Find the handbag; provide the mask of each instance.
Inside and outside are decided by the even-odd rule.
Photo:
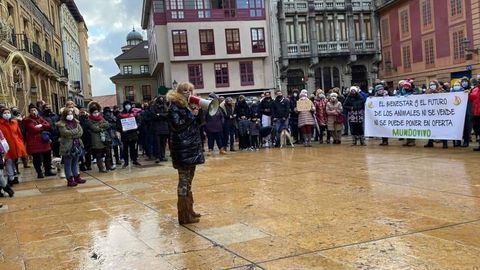
[[[73,156],[80,156],[78,157],[84,156],[84,152],[85,152],[83,148],[82,149],[81,145],[72,144],[72,147],[70,151],[70,155]]]
[[[9,145],[6,139],[4,138],[0,140],[0,153],[3,154],[7,153],[9,150]]]
[[[345,118],[343,114],[339,114],[335,116],[335,124],[344,124],[345,120]]]

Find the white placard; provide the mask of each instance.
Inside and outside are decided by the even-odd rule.
[[[128,117],[130,118],[125,118],[121,119],[122,130],[123,132],[131,130],[137,129],[138,127],[135,117]]]
[[[415,95],[396,97],[372,97],[368,98],[365,104],[365,135],[372,137],[407,138],[420,139],[438,139],[461,140],[463,136],[463,131],[468,98],[468,93],[444,93],[442,94],[433,94]]]

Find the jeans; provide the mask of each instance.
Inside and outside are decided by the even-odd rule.
[[[156,135],[154,139],[154,145],[155,153],[155,157],[160,160],[165,159],[166,151],[166,146],[169,135]]]
[[[209,132],[207,133],[208,141],[208,148],[209,150],[213,150],[214,146],[215,141],[219,150],[220,150],[223,148],[222,137],[222,132]]]
[[[7,180],[6,182],[3,176],[3,170],[0,170],[0,187],[6,187],[7,183]]]
[[[79,156],[72,156],[68,155],[70,156],[63,156],[64,164],[64,169],[66,178],[69,179],[72,177],[80,175],[79,174],[79,165],[78,167],[79,161]]]
[[[288,120],[286,119],[276,119],[275,123],[274,121],[275,135],[276,145],[279,146],[280,144],[280,134],[283,129],[287,129],[288,127]]]
[[[41,174],[42,172],[42,164],[43,162],[43,166],[46,173],[50,173],[51,171],[51,152],[49,149],[49,151],[41,153],[38,153],[32,154],[33,160],[33,164],[37,174]]]
[[[129,165],[129,155],[133,162],[136,162],[137,160],[137,149],[136,147],[137,141],[122,141],[123,147],[123,151],[124,165]],[[130,152],[130,156],[129,154]]]
[[[14,179],[15,169],[15,161],[12,159],[7,159],[9,160],[5,160],[5,167],[7,172],[8,178],[8,180],[12,180]]]
[[[225,125],[224,138],[224,147],[227,147],[229,144],[231,149],[232,148],[233,148],[235,141],[235,126],[232,124],[227,124]]]

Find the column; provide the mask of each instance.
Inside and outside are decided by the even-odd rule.
[[[280,43],[281,61],[282,59],[281,66],[280,70],[284,70],[285,67],[288,67],[288,50],[287,39],[286,22],[285,15],[283,7],[283,0],[278,1],[277,11],[278,23]],[[273,42],[273,39],[272,41],[269,42]]]
[[[310,62],[310,66],[318,64],[318,41],[317,37],[316,20],[314,1],[313,0],[309,0],[308,3],[308,17],[309,39],[310,49],[311,55]]]
[[[335,33],[335,37],[337,42],[336,46],[338,51],[339,47],[339,43],[338,43],[341,39],[340,34],[341,32],[338,21],[337,13],[335,13],[333,19],[334,19]]]
[[[362,43],[363,43],[363,47],[365,50],[366,43],[365,45],[366,35],[364,19],[364,14],[362,13],[360,13],[360,28]]]

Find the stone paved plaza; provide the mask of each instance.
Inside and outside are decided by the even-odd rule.
[[[418,143],[416,148],[403,148],[398,141],[385,148],[377,146],[379,141],[369,141],[368,147],[351,147],[348,142],[338,146],[330,145],[262,150],[258,152],[238,152],[227,155],[209,157],[206,164],[198,168],[193,187],[196,211],[203,214],[200,223],[184,226],[178,226],[176,211],[176,172],[168,162],[160,166],[146,162],[142,168],[118,169],[114,173],[102,174],[92,171],[87,175],[88,183],[75,188],[67,188],[65,181],[57,178],[33,181],[33,171],[22,172],[23,183],[15,186],[16,198],[0,198],[4,206],[0,211],[0,269],[226,269],[326,269],[480,269],[480,177],[479,154],[467,149],[425,149]]]

